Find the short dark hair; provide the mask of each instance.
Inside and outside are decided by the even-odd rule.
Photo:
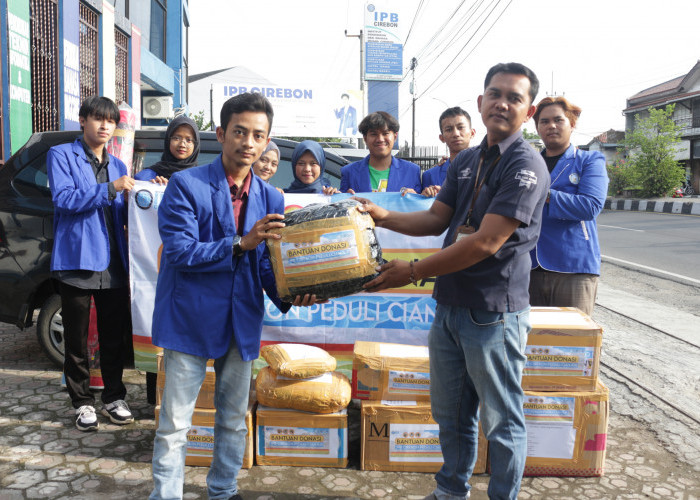
[[[341,93],[341,100],[344,97],[349,99],[350,97],[347,93],[343,93],[342,95]]]
[[[86,119],[89,115],[99,120],[104,119],[113,120],[118,125],[120,121],[120,113],[116,104],[109,98],[101,96],[92,96],[87,98],[83,101],[79,110],[79,117]]]
[[[459,116],[464,116],[469,123],[471,128],[472,121],[470,116],[468,112],[460,107],[456,106],[447,109],[440,115],[439,120],[439,129],[442,134],[442,123],[443,119]]]
[[[361,134],[365,137],[370,130],[383,130],[387,129],[395,133],[398,133],[400,126],[398,121],[393,116],[386,112],[382,111],[378,111],[367,115],[361,122],[358,128]]]
[[[486,89],[490,83],[494,75],[501,73],[513,74],[526,76],[530,82],[530,88],[529,95],[531,100],[531,104],[533,104],[539,90],[539,81],[535,74],[532,70],[520,63],[511,62],[509,63],[500,63],[490,68],[485,78],[484,89]]]
[[[242,93],[227,100],[223,105],[220,112],[220,125],[225,131],[230,120],[233,114],[239,114],[245,112],[262,112],[266,114],[269,123],[268,134],[271,129],[274,114],[272,106],[268,99],[259,93]]]

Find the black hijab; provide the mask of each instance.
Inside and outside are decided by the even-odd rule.
[[[164,177],[168,179],[175,173],[181,170],[197,165],[197,160],[200,150],[200,137],[198,128],[195,122],[187,116],[181,115],[172,120],[168,126],[165,136],[163,153],[160,161],[147,168],[156,172],[156,175]],[[171,137],[180,125],[188,125],[192,128],[195,138],[195,142],[193,151],[191,155],[183,160],[179,160],[173,156],[170,150]]]

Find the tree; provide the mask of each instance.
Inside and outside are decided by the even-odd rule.
[[[672,118],[675,105],[667,105],[665,109],[659,109],[649,108],[649,116],[645,118],[635,115],[635,127],[633,131],[627,133],[623,144],[628,152],[628,162],[633,172],[635,183],[641,187],[640,195],[644,197],[659,197],[671,194],[675,188],[683,184],[685,177],[685,172],[682,166],[674,159],[675,147],[680,141],[680,130]]]
[[[534,133],[528,132],[527,128],[523,128],[523,138],[527,140],[529,139],[532,140],[541,140],[540,136],[536,133]]]
[[[190,114],[189,117],[195,122],[197,126],[200,131],[211,130],[212,121],[210,121],[205,124],[204,111],[200,109],[200,111],[194,114]]]

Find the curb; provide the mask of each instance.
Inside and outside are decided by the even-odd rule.
[[[605,202],[604,209],[613,210],[621,210],[679,214],[692,215],[696,215],[700,216],[700,203],[693,201],[658,201],[608,198]]]

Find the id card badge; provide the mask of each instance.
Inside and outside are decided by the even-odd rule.
[[[467,236],[476,232],[475,227],[470,225],[459,225],[456,230],[454,236],[453,243],[454,243]]]

